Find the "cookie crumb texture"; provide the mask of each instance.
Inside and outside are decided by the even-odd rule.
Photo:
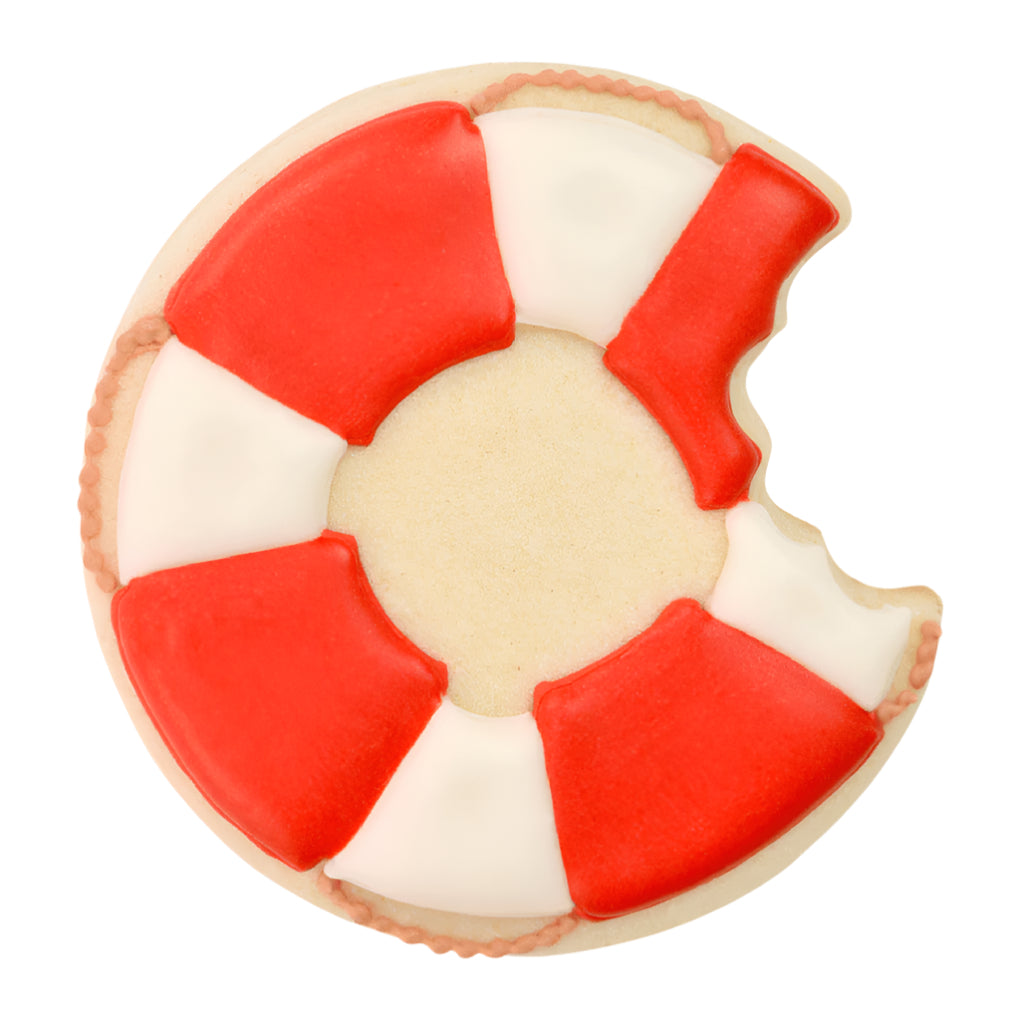
[[[82,476],[82,531],[97,627],[126,702],[156,759],[195,809],[248,860],[294,891],[348,918],[435,950],[491,956],[588,948],[664,929],[734,899],[789,863],[854,800],[890,752],[932,671],[942,606],[930,591],[867,589],[834,567],[816,532],[775,508],[763,493],[765,437],[742,388],[746,367],[773,331],[793,272],[847,217],[846,198],[813,166],[691,98],[601,73],[492,65],[442,73],[377,89],[338,104],[260,154],[184,224],[144,281],[96,392]]]

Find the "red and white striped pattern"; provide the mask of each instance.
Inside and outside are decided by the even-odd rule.
[[[176,336],[158,356],[136,413],[120,493],[117,546],[124,584],[113,603],[113,623],[130,679],[172,754],[213,806],[262,849],[299,870],[328,861],[327,873],[421,905],[489,915],[577,912],[595,918],[625,913],[675,895],[743,861],[803,817],[859,766],[882,736],[874,717],[804,666],[686,600],[672,604],[649,630],[602,662],[536,691],[534,715],[504,719],[473,718],[444,701],[447,671],[396,630],[377,602],[359,564],[355,538],[325,531],[329,481],[347,443],[366,444],[392,407],[426,380],[454,363],[512,344],[516,321],[572,330],[606,347],[605,364],[642,400],[675,442],[703,509],[732,507],[745,498],[761,454],[732,418],[729,377],[741,356],[771,333],[779,287],[837,220],[833,206],[813,185],[758,148],[743,146],[720,168],[671,141],[620,119],[558,110],[509,110],[473,118],[457,103],[435,102],[400,110],[342,134],[292,163],[237,209],[172,288],[163,311]]]

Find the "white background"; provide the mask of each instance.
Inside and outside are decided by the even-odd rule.
[[[175,3],[23,4],[0,25],[4,203],[2,245],[5,609],[0,720],[4,822],[1,927],[14,941],[4,952],[0,1012],[12,1017],[107,1017],[492,1016],[892,1017],[897,1015],[1016,1016],[1017,691],[1017,425],[1012,409],[1017,357],[1016,84],[1007,4],[875,2],[574,3],[528,0],[499,5],[435,0],[414,5]],[[843,185],[855,207],[852,227],[802,270],[788,300],[789,323],[751,373],[751,396],[774,438],[768,486],[777,503],[822,528],[836,562],[872,585],[928,584],[944,597],[946,633],[929,696],[892,760],[845,818],[786,872],[743,900],[678,930],[597,952],[534,960],[460,961],[346,924],[286,893],[236,859],[185,807],[147,756],[121,705],[95,643],[80,573],[75,501],[85,414],[104,351],[146,265],[192,205],[241,161],[298,120],[352,91],[419,71],[499,60],[570,62],[633,73],[703,97],[801,152]]]

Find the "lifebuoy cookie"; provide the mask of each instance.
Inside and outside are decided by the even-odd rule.
[[[276,142],[213,192],[171,240],[137,293],[95,393],[82,478],[82,531],[96,626],[128,707],[155,757],[191,805],[246,859],[313,902],[373,927],[465,955],[587,948],[672,926],[734,898],[785,866],[863,790],[900,734],[932,668],[941,606],[928,590],[873,591],[834,567],[815,531],[774,507],[763,490],[765,435],[745,398],[745,369],[772,332],[795,269],[846,221],[844,195],[812,166],[733,119],[677,94],[589,72],[479,66],[384,86],[335,105]]]

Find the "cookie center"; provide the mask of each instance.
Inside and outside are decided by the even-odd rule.
[[[462,708],[487,716],[530,711],[534,686],[563,676],[601,658],[649,626],[670,601],[685,596],[704,600],[720,572],[727,545],[722,512],[702,512],[694,502],[691,483],[671,442],[647,411],[601,363],[602,349],[571,334],[520,325],[512,347],[459,364],[421,386],[386,418],[369,447],[350,447],[337,469],[331,493],[329,527],[356,537],[365,571],[379,601],[400,631],[449,668],[451,699]]]

